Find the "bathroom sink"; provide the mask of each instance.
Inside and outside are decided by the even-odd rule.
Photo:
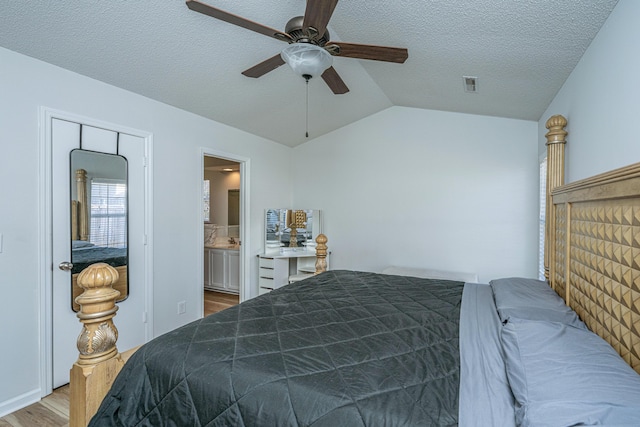
[[[214,249],[222,249],[239,250],[240,245],[238,244],[215,244],[217,245],[207,246],[206,245],[207,248]]]

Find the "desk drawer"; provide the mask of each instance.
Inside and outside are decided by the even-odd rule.
[[[275,262],[273,258],[266,258],[260,257],[259,260],[259,267],[262,268],[268,268],[273,269],[275,265]]]
[[[259,271],[259,277],[264,277],[272,279],[274,279],[274,271],[273,269],[265,268],[260,268]]]
[[[275,289],[275,283],[273,278],[271,278],[260,276],[259,279],[259,286],[260,288],[264,288]]]
[[[262,295],[270,292],[274,289],[260,287],[259,290],[259,295]]]

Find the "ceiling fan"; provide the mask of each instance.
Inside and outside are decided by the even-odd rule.
[[[257,78],[287,63],[299,74],[307,80],[319,73],[334,94],[343,94],[350,91],[332,65],[332,56],[336,56],[399,63],[404,63],[408,56],[408,49],[331,41],[326,27],[339,0],[307,0],[305,15],[290,19],[283,32],[224,11],[196,0],[185,0],[190,9],[221,20],[291,44],[280,53],[242,72],[245,76]]]

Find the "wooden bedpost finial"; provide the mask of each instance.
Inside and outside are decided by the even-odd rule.
[[[316,269],[315,274],[319,274],[326,271],[327,267],[327,263],[326,259],[327,255],[327,246],[326,244],[328,240],[324,234],[319,234],[315,239],[317,244],[316,249],[316,262],[315,267]]]
[[[115,304],[115,300],[121,294],[111,286],[119,280],[119,274],[116,269],[105,263],[96,263],[83,270],[78,277],[78,285],[84,289],[83,293],[75,299],[81,308],[77,315],[83,325],[83,329],[77,341],[77,346],[80,353],[77,363],[81,365],[86,364],[93,364],[116,356],[118,352],[116,345],[118,333],[112,319],[115,315],[118,308]]]
[[[554,115],[547,120],[546,128],[550,130],[546,133],[547,159],[546,194],[545,217],[544,265],[545,273],[545,277],[548,281],[550,277],[549,242],[551,237],[550,233],[552,208],[551,193],[556,188],[564,185],[565,165],[565,158],[564,154],[565,150],[567,131],[564,129],[567,124],[567,119],[561,115]]]
[[[74,300],[81,306],[77,316],[83,325],[83,329],[77,341],[77,347],[80,353],[78,360],[71,366],[70,379],[69,427],[86,427],[93,416],[124,363],[123,359],[117,349],[116,344],[118,333],[112,320],[118,309],[115,302],[120,293],[111,286],[119,280],[119,271],[105,263],[96,263],[86,268],[78,275],[77,283],[85,291]]]
[[[567,121],[565,117],[561,115],[554,115],[547,120],[546,124],[546,128],[549,130],[545,136],[547,139],[547,144],[562,143],[566,143],[566,137],[568,133],[564,128],[566,127]]]

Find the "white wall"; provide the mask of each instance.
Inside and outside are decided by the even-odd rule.
[[[638,84],[640,35],[640,2],[633,0],[620,0],[594,40],[539,122],[539,148],[541,157],[546,150],[544,144],[545,122],[551,115],[562,114],[568,119],[566,154],[566,182],[570,182],[640,161],[640,134],[638,124],[640,117],[640,84]]]
[[[4,304],[0,314],[0,340],[3,349],[0,358],[0,413],[12,409],[40,393],[40,277],[38,257],[40,253],[39,228],[39,151],[38,108],[42,106],[153,133],[153,259],[155,336],[197,318],[200,308],[196,305],[202,293],[202,248],[196,244],[202,239],[201,207],[202,147],[247,158],[250,162],[250,248],[252,256],[260,252],[263,239],[263,212],[268,206],[289,205],[291,201],[290,168],[291,149],[238,130],[10,51],[0,47],[0,128],[2,132],[0,162],[0,231],[2,235],[2,251],[0,255],[0,287]],[[177,301],[186,301],[187,314],[177,315]],[[257,265],[252,273],[252,287],[257,294]],[[69,333],[79,334],[80,328]]]
[[[397,107],[388,109],[295,148],[294,205],[323,209],[325,231],[331,253],[331,269],[339,268],[378,271],[389,265],[410,266],[479,273],[481,281],[513,275],[536,277],[538,237],[538,202],[537,123],[533,122]]]

